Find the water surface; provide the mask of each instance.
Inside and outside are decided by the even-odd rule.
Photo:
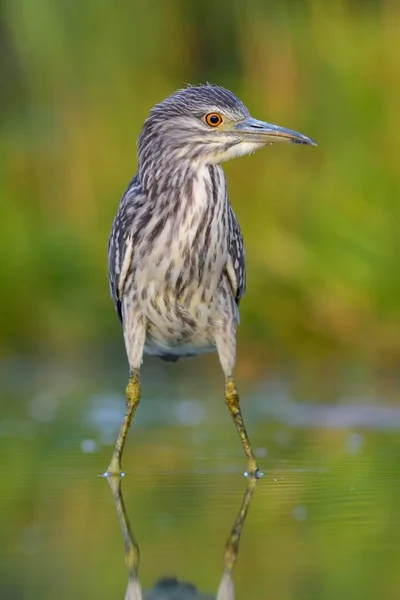
[[[348,396],[347,392],[326,403],[296,398],[288,382],[275,380],[260,383],[244,403],[245,417],[264,477],[249,489],[241,447],[222,401],[214,402],[221,385],[182,377],[178,385],[174,376],[148,376],[146,394],[129,437],[124,460],[126,475],[113,489],[99,474],[106,468],[123,409],[122,385],[106,375],[96,389],[90,377],[77,379],[60,371],[15,380],[11,365],[2,379],[3,414],[0,423],[1,476],[0,491],[0,599],[17,599],[124,598],[128,582],[127,559],[134,577],[146,592],[162,581],[147,598],[197,598],[196,593],[215,595],[222,580],[228,591],[232,576],[237,598],[312,599],[397,599],[400,586],[400,428],[400,408],[394,403],[395,392],[377,398]],[[174,583],[173,577],[197,587]]]

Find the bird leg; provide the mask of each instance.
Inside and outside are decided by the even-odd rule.
[[[125,505],[121,487],[121,479],[119,476],[111,475],[107,478],[111,489],[115,506],[120,524],[124,540],[125,552],[125,560],[128,572],[128,584],[125,597],[125,600],[142,600],[141,586],[139,580],[139,572],[140,552],[138,544],[131,529]]]
[[[236,518],[234,525],[225,546],[224,563],[226,569],[232,571],[236,560],[239,549],[239,544],[242,531],[249,507],[251,503],[254,491],[257,484],[257,479],[253,477],[248,479],[241,506]]]
[[[237,389],[232,377],[228,377],[226,381],[225,390],[225,400],[236,427],[236,429],[241,440],[247,460],[248,466],[247,476],[254,478],[262,476],[261,472],[257,467],[256,463],[242,417]]]
[[[128,385],[126,389],[126,413],[118,435],[115,447],[111,461],[106,473],[106,475],[121,475],[121,460],[124,447],[129,428],[140,400],[140,390],[139,369],[133,369],[130,374]]]

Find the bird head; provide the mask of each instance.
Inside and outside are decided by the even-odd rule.
[[[200,164],[218,164],[231,158],[251,153],[264,146],[280,142],[289,142],[299,144],[317,145],[312,139],[295,131],[253,118],[241,100],[228,90],[214,85],[190,86],[178,91],[162,102],[154,106],[146,120],[139,139],[139,162],[143,162],[153,152],[163,155],[166,160],[181,159]]]

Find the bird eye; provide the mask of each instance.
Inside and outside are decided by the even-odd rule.
[[[208,125],[212,127],[216,127],[220,125],[223,121],[222,117],[219,113],[213,112],[214,113],[210,113],[205,116],[205,121]]]

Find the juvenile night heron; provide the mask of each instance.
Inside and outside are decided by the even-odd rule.
[[[107,474],[120,474],[122,454],[128,430],[140,398],[139,371],[144,353],[156,355],[168,361],[216,350],[225,376],[225,399],[246,453],[248,475],[256,477],[259,473],[241,413],[238,394],[233,378],[236,349],[236,330],[239,319],[238,307],[245,290],[245,257],[241,231],[229,201],[225,176],[221,164],[225,160],[250,153],[273,142],[288,142],[315,145],[313,140],[297,132],[252,118],[246,106],[231,92],[219,86],[205,85],[181,89],[153,108],[145,122],[138,141],[138,171],[121,200],[113,225],[108,248],[109,274],[111,294],[122,325],[130,370],[129,382],[126,391],[126,412]]]

